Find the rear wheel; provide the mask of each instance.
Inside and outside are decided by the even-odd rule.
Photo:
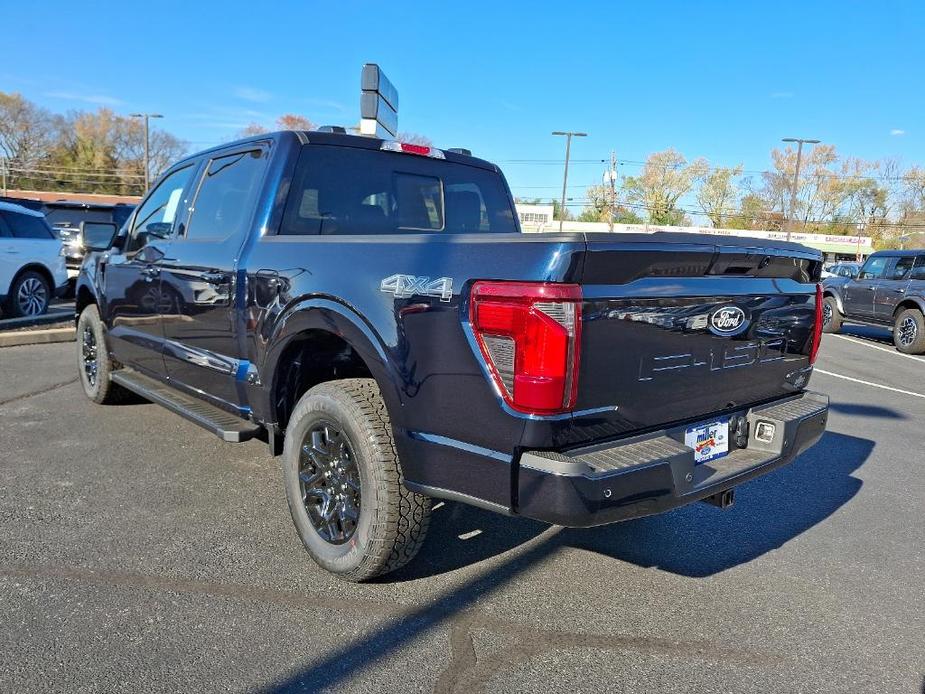
[[[76,353],[78,370],[83,388],[87,397],[98,404],[114,404],[128,398],[129,392],[111,381],[110,374],[114,369],[114,365],[108,354],[105,339],[105,330],[96,305],[90,305],[80,314],[76,334]]]
[[[840,330],[842,323],[842,316],[839,311],[837,303],[834,297],[830,296],[826,296],[823,303],[823,332],[830,333],[836,333]]]
[[[404,487],[388,414],[377,385],[372,379],[347,379],[320,384],[306,392],[295,407],[288,423],[282,460],[285,485],[290,511],[299,536],[310,555],[318,565],[346,581],[362,581],[398,569],[414,557],[422,544],[429,524],[430,499],[410,491]]]
[[[12,284],[8,300],[7,310],[15,317],[29,317],[42,315],[47,311],[51,297],[51,287],[47,279],[37,272],[33,271],[26,271],[17,277]]]
[[[920,310],[914,309],[905,309],[896,316],[894,324],[893,337],[894,343],[899,351],[910,354],[920,354],[925,353],[925,318]]]

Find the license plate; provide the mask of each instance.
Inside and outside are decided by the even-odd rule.
[[[685,435],[685,444],[694,450],[695,465],[722,457],[728,454],[729,449],[728,432],[729,425],[727,420],[719,420],[707,424],[695,426],[687,429]]]

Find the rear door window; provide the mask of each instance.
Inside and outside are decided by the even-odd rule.
[[[915,264],[911,273],[910,278],[914,280],[925,280],[925,256],[918,256],[916,259]]]
[[[282,226],[279,233],[284,235],[442,233],[498,232],[509,233],[518,231],[507,187],[499,173],[474,166],[413,155],[328,145],[309,145],[303,148],[288,198]]]
[[[12,237],[26,239],[51,239],[55,238],[53,233],[48,225],[42,217],[16,213],[6,212],[3,213]]]
[[[915,256],[910,256],[908,257],[901,257],[897,259],[896,263],[888,274],[888,279],[899,281],[903,281],[908,280],[915,260]]]
[[[252,150],[214,158],[209,162],[195,198],[185,234],[186,238],[197,240],[205,239],[220,240],[240,235],[245,231],[253,215],[253,209],[266,166],[266,158],[261,150]]]

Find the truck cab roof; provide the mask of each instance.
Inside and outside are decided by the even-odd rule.
[[[268,140],[279,141],[289,137],[296,137],[301,144],[315,144],[351,147],[373,150],[383,150],[383,143],[390,141],[368,136],[322,131],[301,131],[276,131],[248,137],[203,150],[184,159],[183,162],[189,161],[210,153],[224,150],[249,143],[264,142]],[[447,149],[435,148],[442,152],[446,161],[460,163],[500,172],[498,166],[486,160]]]

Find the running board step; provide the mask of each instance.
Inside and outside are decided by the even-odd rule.
[[[242,442],[255,437],[260,431],[260,426],[240,418],[200,399],[181,392],[159,381],[129,369],[121,369],[110,374],[112,381],[146,399],[160,405],[211,432],[226,442]]]

